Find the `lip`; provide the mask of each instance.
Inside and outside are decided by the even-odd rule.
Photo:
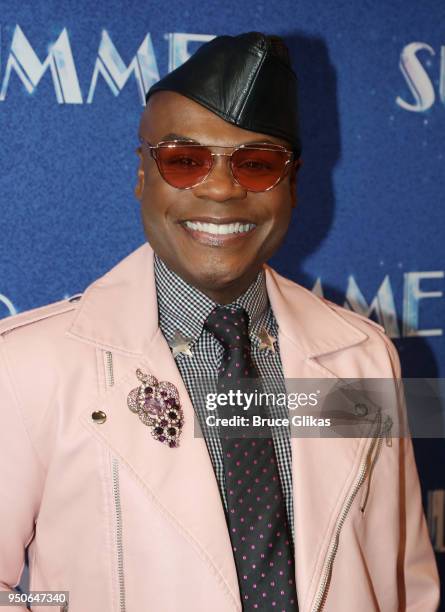
[[[251,236],[257,228],[256,226],[246,232],[242,232],[234,234],[222,234],[216,235],[189,228],[185,225],[185,221],[220,224],[235,223],[237,222],[245,224],[253,222],[238,218],[217,219],[209,217],[188,218],[180,222],[181,226],[186,233],[190,237],[195,241],[203,245],[215,247],[220,247],[229,246],[243,241]]]

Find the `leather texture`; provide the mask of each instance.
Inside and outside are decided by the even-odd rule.
[[[79,301],[65,301],[18,315],[0,322],[0,590],[11,590],[18,582],[24,566],[24,549],[29,544],[31,590],[70,590],[70,612],[139,612],[146,609],[161,612],[241,612],[237,575],[224,511],[205,441],[195,433],[194,411],[170,349],[158,326],[152,248],[146,243],[88,288]],[[370,479],[365,481],[352,501],[336,541],[336,531],[370,445],[370,438],[291,438],[295,518],[295,574],[300,612],[313,612],[333,545],[338,544],[322,612],[435,612],[438,604],[438,574],[422,508],[419,482],[410,439],[393,438],[391,447],[383,442]],[[341,378],[400,378],[400,363],[394,345],[376,325],[341,307],[324,300],[265,266],[267,290],[279,327],[279,344],[285,378],[324,378],[336,383]],[[127,395],[137,384],[137,368],[176,385],[185,417],[180,447],[172,449],[154,439],[145,425],[127,408]],[[101,411],[107,416],[102,424],[91,416]],[[364,513],[360,507],[368,484],[369,492]],[[55,607],[37,607],[38,612],[55,612]]]
[[[234,125],[244,129],[278,137],[290,142],[298,157],[302,151],[298,123],[297,78],[290,64],[276,54],[272,38],[260,33],[252,32],[235,36],[219,36],[201,46],[187,61],[153,85],[147,93],[146,101],[157,91],[174,91],[195,101]]]

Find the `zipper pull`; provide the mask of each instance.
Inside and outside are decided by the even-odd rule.
[[[390,431],[392,428],[393,422],[391,417],[390,416],[386,416],[385,420],[384,431],[383,430],[386,440],[386,446],[388,447],[392,447],[392,438],[390,435]]]

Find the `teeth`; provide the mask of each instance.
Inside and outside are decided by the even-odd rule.
[[[226,224],[218,224],[197,222],[185,221],[184,224],[190,229],[208,233],[218,235],[224,235],[236,233],[246,232],[255,227],[255,224],[250,223],[246,224],[242,224],[238,222],[234,223]]]

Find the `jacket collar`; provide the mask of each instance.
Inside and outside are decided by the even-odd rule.
[[[159,330],[158,319],[158,309],[154,271],[154,251],[146,242],[87,288],[80,302],[80,306],[68,332],[71,335],[103,348],[131,355],[145,354]],[[351,324],[320,298],[300,285],[283,277],[265,264],[266,284],[269,299],[281,333],[306,357],[316,357],[359,344],[368,338],[365,333]]]

